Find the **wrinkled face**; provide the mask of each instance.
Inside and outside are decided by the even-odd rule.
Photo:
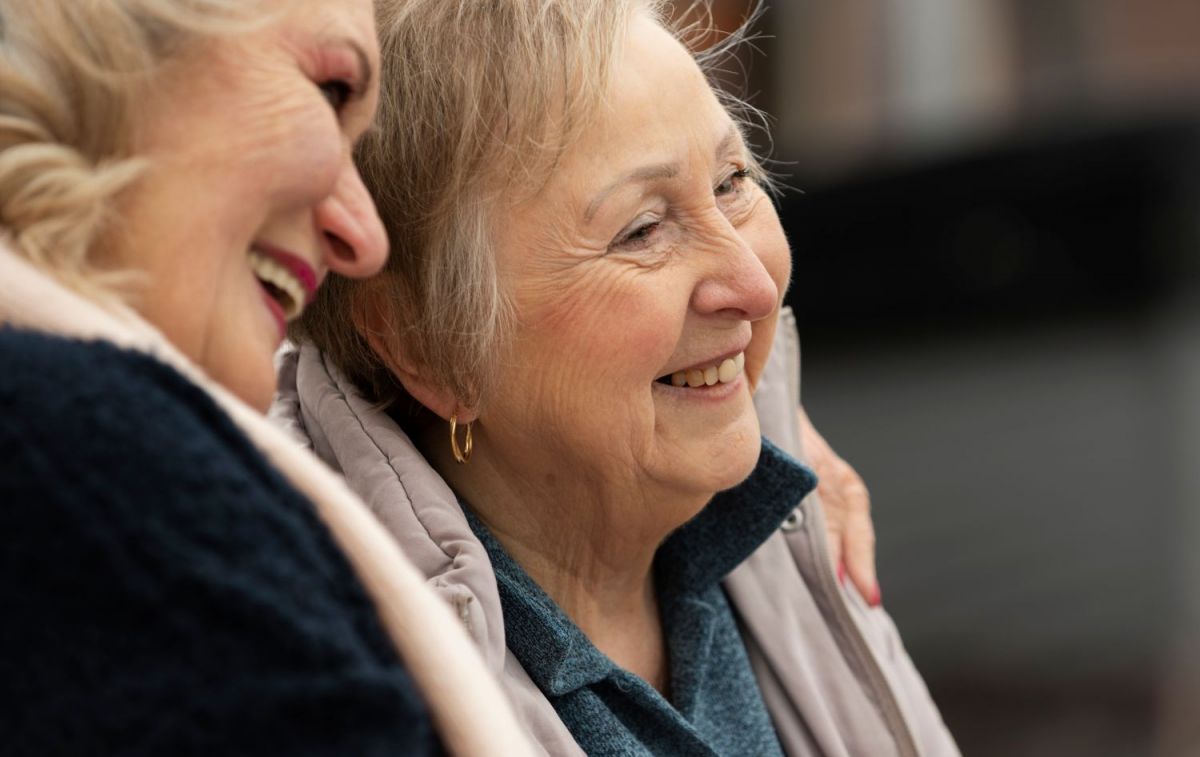
[[[746,173],[749,155],[738,131],[689,54],[666,31],[645,17],[636,16],[611,81],[610,96],[579,141],[572,143],[543,191],[503,215],[497,254],[502,285],[513,299],[518,321],[513,352],[505,358],[498,384],[480,406],[480,421],[487,430],[489,446],[542,455],[547,481],[559,471],[583,471],[607,482],[632,478],[666,492],[710,494],[736,484],[753,469],[760,447],[758,423],[750,397],[772,339],[778,307],[790,272],[790,253],[771,202]]]
[[[375,273],[384,263],[388,246],[379,218],[350,158],[351,145],[372,122],[377,96],[378,55],[371,0],[328,2],[267,0],[271,22],[243,35],[206,42],[172,62],[144,108],[135,137],[135,150],[150,159],[150,173],[122,199],[120,227],[102,249],[105,261],[144,272],[148,286],[136,296],[133,305],[214,379],[257,408],[267,407],[275,386],[271,357],[283,338],[285,321],[297,315],[328,271],[356,277]]]

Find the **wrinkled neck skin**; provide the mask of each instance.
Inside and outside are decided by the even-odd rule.
[[[508,454],[490,445],[486,429],[476,424],[473,456],[468,464],[459,464],[452,457],[444,425],[436,424],[423,435],[421,447],[430,461],[492,532],[512,558],[533,578],[600,650],[625,669],[636,673],[665,694],[667,679],[667,658],[653,575],[654,554],[669,534],[705,506],[713,494],[670,495],[652,482],[639,481],[631,471],[627,481],[607,475],[602,479],[565,465],[553,470],[539,469],[533,459],[547,459],[544,455]]]

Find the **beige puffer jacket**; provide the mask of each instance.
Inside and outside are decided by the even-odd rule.
[[[897,630],[883,609],[871,609],[853,589],[840,586],[829,563],[822,512],[815,495],[808,496],[761,547],[723,582],[744,626],[746,646],[762,693],[786,753],[794,756],[865,757],[958,755],[955,745],[901,643]],[[450,489],[388,415],[374,408],[310,344],[282,357],[279,395],[270,415],[345,476],[351,487],[366,501],[430,584],[454,609],[508,693],[521,723],[547,755],[576,755],[582,753],[552,707],[506,648],[503,618],[495,577],[484,549],[471,530]],[[785,308],[771,355],[755,396],[764,435],[793,456],[803,459],[796,408],[799,404],[799,346],[794,316]]]

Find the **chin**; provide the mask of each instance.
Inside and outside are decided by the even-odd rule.
[[[756,433],[749,442],[741,445],[735,464],[731,466],[726,482],[717,491],[731,488],[739,484],[751,475],[757,464],[761,451],[761,437]]]
[[[744,428],[727,432],[716,447],[712,447],[708,459],[716,463],[704,471],[706,481],[705,490],[712,494],[735,487],[747,478],[756,467],[761,451],[762,442],[756,416],[751,423],[747,423]]]
[[[239,397],[253,408],[265,416],[269,410],[274,399],[275,391],[275,385],[273,381],[269,389],[254,392],[247,395],[239,395]]]
[[[242,370],[225,372],[213,371],[210,376],[219,384],[254,409],[264,414],[268,411],[273,400],[277,385],[272,362],[268,360],[266,364],[267,370],[248,370],[251,366],[243,366]]]

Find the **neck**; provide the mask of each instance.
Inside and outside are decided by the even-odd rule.
[[[662,514],[700,511],[707,499],[664,506],[664,498],[645,485],[591,476],[581,472],[566,473],[561,463],[553,469],[540,469],[534,461],[543,456],[528,454],[502,455],[476,427],[475,453],[468,465],[455,462],[445,441],[445,429],[438,427],[425,436],[423,445],[431,462],[466,501],[512,557],[602,652],[623,668],[637,674],[665,693],[668,664],[653,575],[653,561],[659,545],[682,521]]]

